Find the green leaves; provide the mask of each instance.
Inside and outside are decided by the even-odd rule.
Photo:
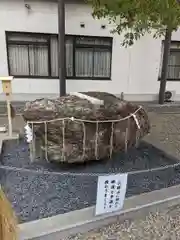
[[[93,10],[92,16],[99,19],[102,18],[108,18],[110,23],[112,23],[116,27],[110,32],[125,36],[122,44],[124,46],[130,46],[142,36],[146,33],[153,33],[153,37],[157,38],[164,35],[167,27],[171,29],[176,30],[180,24],[180,3],[176,0],[87,0],[92,4]]]

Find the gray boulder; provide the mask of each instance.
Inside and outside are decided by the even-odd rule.
[[[94,160],[100,160],[109,157],[116,152],[126,150],[137,143],[137,139],[140,140],[150,131],[150,125],[148,116],[145,110],[137,105],[121,100],[112,94],[101,92],[86,92],[85,95],[96,99],[102,100],[104,104],[96,104],[92,103],[91,99],[79,97],[78,95],[68,95],[55,99],[38,99],[32,102],[26,103],[23,114],[24,120],[27,121],[32,128],[35,136],[41,141],[41,146],[44,152],[45,151],[49,161],[56,162],[68,162],[66,163],[82,162]],[[136,113],[134,116],[130,115]]]

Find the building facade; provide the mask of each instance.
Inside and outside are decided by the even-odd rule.
[[[151,101],[157,99],[159,88],[159,81],[158,81],[162,58],[162,39],[154,39],[149,35],[142,38],[131,47],[125,48],[121,46],[122,37],[110,34],[111,27],[106,20],[94,20],[91,15],[92,10],[90,6],[82,3],[70,3],[66,2],[66,61],[67,83],[67,92],[86,91],[104,91],[119,95],[123,92],[126,100],[145,101]],[[12,84],[13,96],[13,100],[19,101],[30,100],[43,97],[53,97],[58,96],[59,92],[58,67],[58,44],[57,40],[58,26],[57,2],[48,0],[17,0],[15,1],[9,0],[0,1],[0,76],[6,76],[11,75],[15,77]],[[180,30],[173,33],[168,75],[167,90],[174,91],[176,100],[180,100]],[[4,99],[1,85],[0,87],[0,100]]]

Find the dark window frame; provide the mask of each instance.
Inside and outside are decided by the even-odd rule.
[[[170,46],[170,54],[172,52],[176,52],[177,53],[178,52],[180,56],[180,48],[171,48]],[[180,78],[168,78],[165,80],[170,81],[174,81],[177,82],[175,81],[180,82]],[[180,41],[176,41],[178,40],[174,41],[171,41],[172,46],[174,44],[179,44],[180,46]],[[161,76],[159,76],[158,81],[162,80],[161,79]],[[162,47],[164,44],[164,39],[162,42]],[[174,66],[173,64],[172,66]],[[163,59],[162,60],[163,62]],[[169,64],[168,65],[169,67]],[[161,70],[162,72],[162,69]]]
[[[71,38],[73,42],[73,76],[66,76],[66,79],[93,80],[111,80],[111,76],[112,72],[111,73],[112,67],[112,56],[113,38],[111,37],[92,36],[86,35],[74,35],[69,34],[65,35],[66,39]],[[108,50],[110,54],[110,72],[109,77],[81,77],[75,76],[75,70],[76,72],[75,63],[75,52],[77,48],[90,48],[94,50],[95,49],[103,49],[107,51]],[[56,79],[59,77],[57,76],[52,76],[51,71],[51,63],[52,65],[51,58],[51,37],[57,37],[58,39],[58,34],[41,33],[31,32],[23,32],[9,31],[5,31],[6,39],[7,58],[8,64],[8,69],[9,75],[11,75],[10,66],[9,52],[8,48],[10,44],[16,43],[18,45],[22,45],[20,44],[26,45],[27,43],[27,45],[31,44],[32,46],[33,41],[29,41],[29,42],[9,40],[8,37],[10,37],[16,34],[18,35],[20,34],[25,36],[36,37],[43,37],[47,39],[47,42],[36,42],[35,40],[34,44],[38,45],[39,44],[41,45],[46,44],[48,47],[48,70],[49,74],[48,76],[28,75],[14,75],[14,77],[18,78],[22,78],[43,79]],[[110,44],[108,45],[85,44],[79,44],[76,43],[76,39],[81,37],[85,38],[105,40],[108,40]],[[94,55],[93,58],[94,60]],[[93,70],[94,72],[94,67]]]

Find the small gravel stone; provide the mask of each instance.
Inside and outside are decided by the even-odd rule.
[[[5,166],[11,166],[21,168],[21,170],[13,171],[9,169],[0,169],[0,181],[19,218],[20,222],[25,222],[64,213],[75,210],[80,209],[94,205],[96,201],[97,177],[90,174],[93,173],[111,173],[128,172],[136,170],[140,170],[173,164],[175,159],[165,155],[165,153],[149,144],[142,142],[137,150],[134,148],[126,154],[122,153],[117,156],[111,161],[95,163],[90,165],[65,167],[52,164],[48,164],[44,161],[42,161],[31,163],[28,156],[28,147],[26,143],[22,141],[7,141],[4,146],[4,152],[2,156],[2,164]],[[169,168],[162,171],[158,171],[129,175],[126,196],[127,197],[159,189],[170,186],[175,185],[180,183],[180,167],[175,168],[177,169]],[[57,173],[64,173],[65,172],[87,173],[87,176],[61,175]],[[48,171],[50,172],[48,174],[38,173],[37,170]],[[23,169],[28,169],[33,171],[27,172],[23,171]],[[26,149],[26,151],[22,151],[21,148]]]
[[[117,222],[113,224],[103,227],[103,228],[91,231],[85,234],[77,234],[76,236],[72,236],[65,240],[68,240],[111,240],[141,240],[139,239],[148,240],[180,240],[180,210],[179,206],[176,206],[176,211],[167,209],[162,212],[151,213],[143,219],[127,220],[123,222]]]

